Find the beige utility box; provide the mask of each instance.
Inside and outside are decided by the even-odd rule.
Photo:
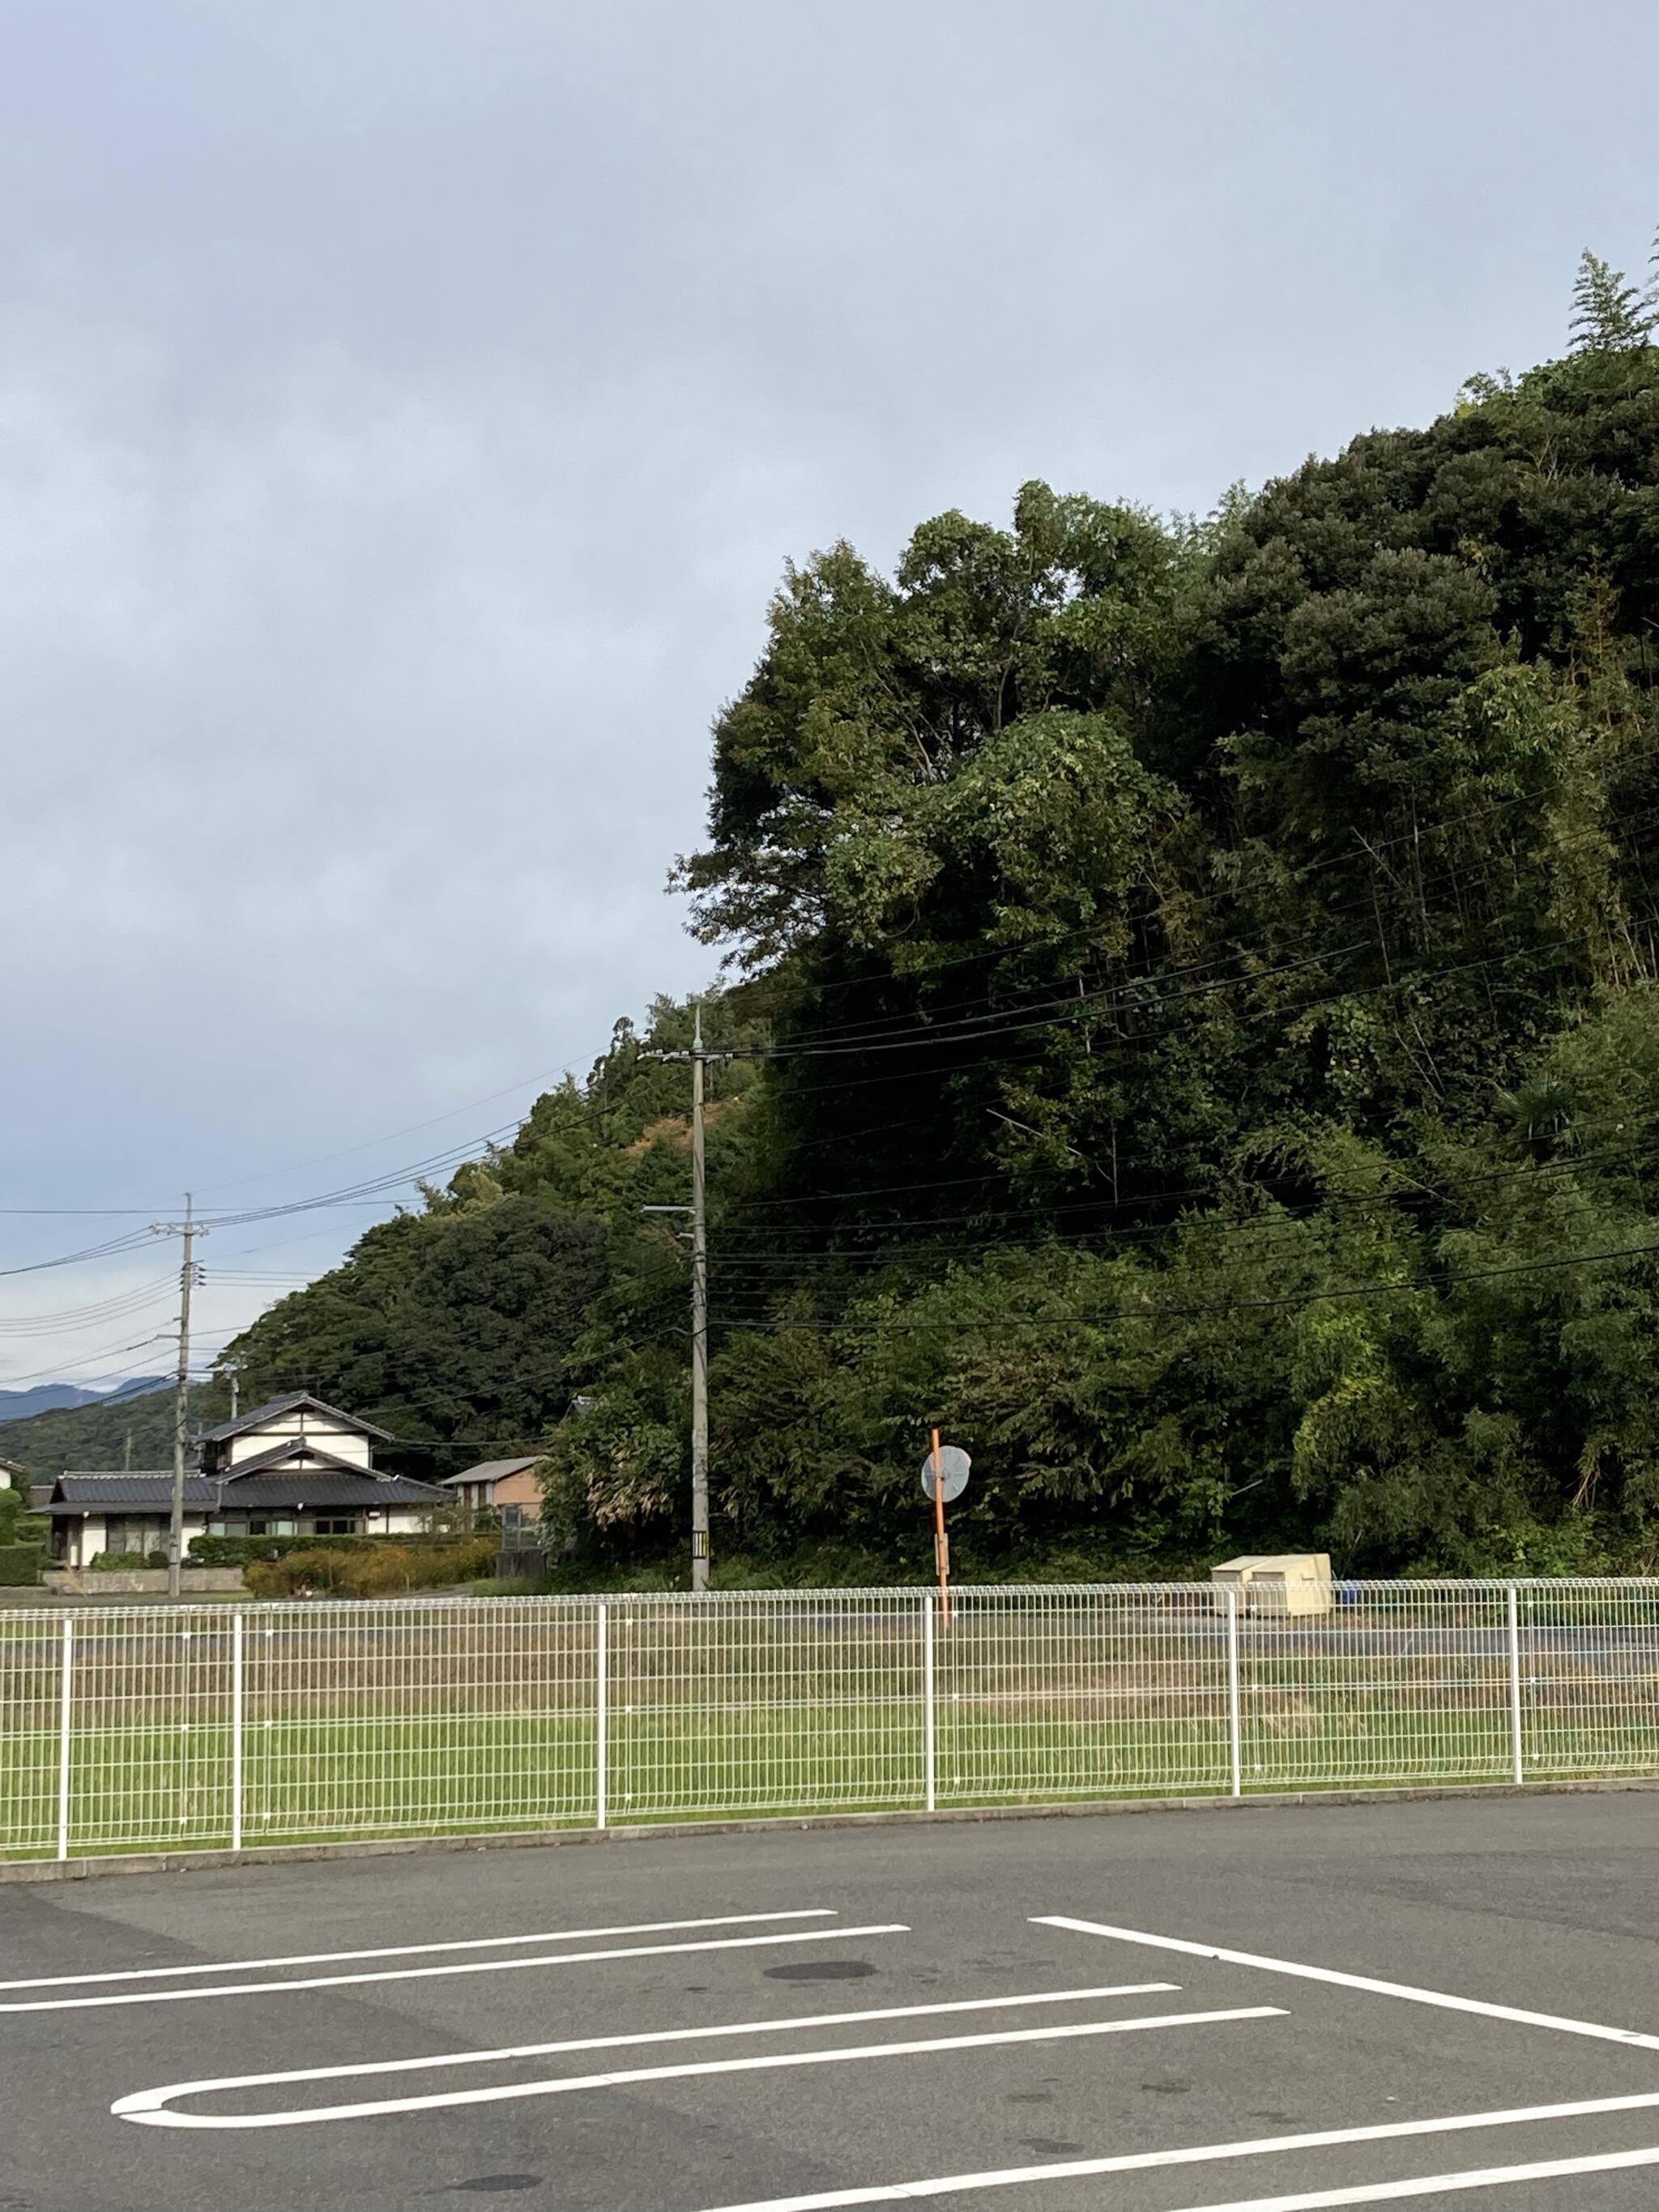
[[[1212,1567],[1211,1579],[1218,1594],[1231,1589],[1237,1590],[1241,1611],[1271,1616],[1323,1616],[1332,1612],[1334,1598],[1329,1556],[1325,1554],[1288,1554],[1281,1555],[1243,1555]]]

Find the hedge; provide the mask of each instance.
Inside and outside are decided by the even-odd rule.
[[[95,1554],[89,1564],[90,1571],[110,1572],[164,1569],[169,1565],[166,1550],[154,1550],[148,1553],[131,1551],[112,1552],[106,1551]]]
[[[0,1545],[0,1587],[32,1587],[37,1585],[47,1557],[45,1547],[31,1544]]]
[[[460,1542],[376,1540],[344,1553],[315,1546],[301,1548],[276,1561],[253,1561],[246,1571],[247,1588],[256,1597],[270,1600],[301,1595],[363,1597],[398,1595],[404,1592],[449,1586],[485,1577],[495,1563],[494,1539],[474,1537]]]
[[[189,1540],[188,1553],[191,1563],[205,1566],[243,1566],[253,1562],[278,1560],[294,1551],[346,1553],[381,1548],[389,1543],[417,1544],[423,1547],[470,1542],[466,1535],[411,1534],[401,1536],[356,1534],[320,1535],[198,1535]]]

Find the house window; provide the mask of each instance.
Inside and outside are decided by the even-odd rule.
[[[104,1547],[108,1553],[147,1555],[165,1547],[167,1539],[167,1529],[160,1521],[149,1518],[112,1516],[106,1519]]]
[[[522,1533],[526,1518],[525,1510],[521,1505],[507,1504],[500,1509],[500,1524],[502,1535],[515,1535]]]
[[[249,1517],[248,1532],[250,1535],[290,1536],[297,1533],[297,1524],[293,1518],[255,1516]]]
[[[319,1535],[336,1535],[352,1534],[358,1532],[354,1516],[319,1516],[315,1519],[313,1532]]]

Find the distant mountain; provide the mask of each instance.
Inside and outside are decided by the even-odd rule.
[[[36,1481],[51,1480],[67,1468],[118,1469],[129,1462],[135,1468],[160,1468],[171,1463],[175,1413],[174,1389],[161,1378],[150,1378],[141,1384],[91,1398],[87,1403],[55,1407],[27,1417],[0,1421],[0,1455],[23,1463]],[[228,1410],[227,1387],[215,1383],[191,1388],[188,1418],[191,1428],[223,1418]]]
[[[164,1385],[167,1377],[138,1377],[107,1392],[67,1383],[46,1383],[20,1390],[0,1389],[0,1425],[27,1419],[42,1413],[70,1410],[91,1403],[110,1403],[149,1393]]]
[[[42,1412],[64,1410],[93,1401],[98,1394],[65,1384],[46,1384],[26,1389],[12,1390],[0,1389],[0,1421],[26,1419]]]

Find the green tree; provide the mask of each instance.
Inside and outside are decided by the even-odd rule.
[[[564,1407],[570,1389],[566,1363],[605,1274],[605,1235],[602,1224],[539,1194],[452,1196],[424,1215],[406,1215],[368,1231],[345,1262],[303,1291],[281,1301],[228,1347],[221,1365],[240,1376],[245,1404],[292,1389],[307,1389],[386,1428],[399,1440],[385,1462],[429,1477],[477,1458],[531,1449]]]
[[[1027,484],[1006,529],[951,513],[921,525],[890,577],[841,544],[787,573],[754,676],[717,721],[708,838],[677,876],[738,979],[705,1006],[705,1034],[738,1055],[710,1069],[715,1544],[793,1574],[799,1555],[924,1571],[916,1458],[936,1418],[976,1456],[958,1540],[968,1571],[1169,1571],[1231,1550],[1325,1547],[1356,1571],[1591,1567],[1659,1558],[1659,1444],[1648,1405],[1659,1328],[1659,957],[1654,760],[1659,757],[1659,357],[1624,279],[1595,264],[1577,349],[1520,376],[1471,380],[1455,410],[1425,428],[1371,432],[1191,526]],[[250,1375],[321,1385],[416,1440],[518,1433],[544,1442],[549,1510],[574,1554],[658,1572],[681,1556],[688,1483],[687,1261],[674,1216],[690,1183],[686,1073],[649,1055],[689,1042],[690,1010],[659,1000],[641,1030],[623,1024],[588,1078],[538,1100],[521,1130],[244,1340]]]
[[[1646,345],[1656,319],[1650,301],[1620,271],[1587,249],[1582,255],[1574,289],[1570,330],[1575,350],[1592,352],[1619,352]]]

